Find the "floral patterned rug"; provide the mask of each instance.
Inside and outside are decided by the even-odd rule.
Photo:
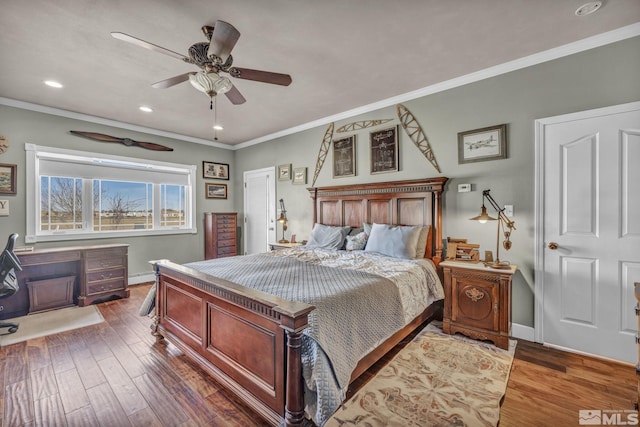
[[[472,340],[460,335],[451,336],[443,333],[439,324],[433,322],[424,329],[382,369],[350,399],[344,403],[326,423],[324,427],[349,426],[360,426],[367,427],[390,426],[404,427],[413,426],[496,426],[499,420],[501,399],[505,393],[516,344],[516,340],[511,340],[509,351],[500,349],[489,343]]]

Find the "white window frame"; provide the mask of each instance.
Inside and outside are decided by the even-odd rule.
[[[33,144],[25,144],[26,158],[26,186],[29,190],[26,195],[26,214],[27,226],[25,242],[32,243],[54,241],[159,235],[186,234],[196,234],[196,200],[195,196],[196,166],[101,154],[51,147],[40,146]],[[86,175],[91,172],[91,167],[99,167],[104,170],[112,167],[121,173],[128,170],[139,175],[149,174],[148,182],[153,182],[153,198],[154,220],[153,229],[101,231],[92,231],[87,226],[82,230],[69,230],[41,231],[39,225],[40,218],[41,176],[40,164],[44,160],[50,163],[58,161],[66,164],[73,163],[85,171],[84,194],[93,194],[90,182]],[[185,226],[160,227],[161,208],[160,184],[175,184],[175,182],[158,182],[159,176],[173,177],[186,187]],[[83,212],[91,211],[90,203],[91,197],[85,197],[83,201]],[[110,180],[110,176],[96,176],[97,179]]]

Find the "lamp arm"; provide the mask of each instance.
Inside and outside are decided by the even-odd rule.
[[[497,202],[493,198],[490,194],[490,190],[483,190],[483,196],[489,203],[498,213],[499,219],[501,219],[504,223],[509,229],[516,229],[514,221],[510,220],[504,213],[504,208],[501,209]]]

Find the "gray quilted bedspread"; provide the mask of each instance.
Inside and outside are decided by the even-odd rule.
[[[425,260],[403,260],[365,251],[330,251],[319,249],[307,249],[303,247],[274,251],[269,253],[196,262],[185,265],[202,272],[288,299],[313,304],[317,308],[309,315],[309,326],[302,337],[302,358],[305,393],[306,414],[321,427],[344,400],[350,376],[358,361],[396,331],[409,322],[433,301],[444,298],[444,291],[432,263]],[[144,316],[153,311],[155,304],[155,284],[140,308],[140,315]]]

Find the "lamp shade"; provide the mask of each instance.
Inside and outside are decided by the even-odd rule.
[[[496,219],[498,218],[494,218],[488,215],[487,212],[486,207],[483,205],[481,209],[481,214],[475,217],[471,218],[470,219],[470,220],[474,220],[479,222],[481,223],[485,223],[488,221],[498,220]]]
[[[232,83],[227,77],[221,77],[216,73],[198,72],[189,76],[189,80],[193,87],[202,92],[203,92],[212,97],[218,94],[222,94],[232,89]]]

